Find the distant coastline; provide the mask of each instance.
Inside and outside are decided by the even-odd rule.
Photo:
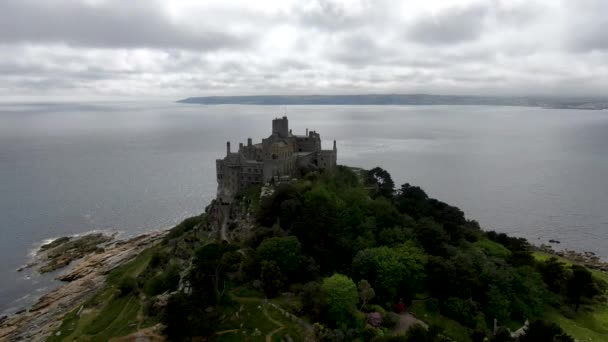
[[[271,95],[249,96],[217,96],[191,97],[177,101],[177,103],[217,105],[224,104],[255,105],[481,105],[534,107],[558,109],[603,110],[608,108],[608,99],[595,97],[514,97],[480,96],[437,95],[421,94],[363,94],[361,95]]]

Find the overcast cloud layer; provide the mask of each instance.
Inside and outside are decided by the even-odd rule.
[[[0,96],[169,96],[179,98],[188,96],[254,94],[418,93],[488,95],[605,95],[608,84],[608,29],[606,25],[608,0],[472,0],[454,1],[436,0],[414,1],[365,0],[357,1],[320,0],[235,1],[81,0],[1,0],[0,5]]]

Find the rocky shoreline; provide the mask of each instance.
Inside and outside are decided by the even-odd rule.
[[[554,250],[552,246],[547,244],[543,244],[535,248],[539,251],[558,257],[561,257],[573,263],[582,265],[590,269],[594,269],[608,273],[608,262],[605,262],[593,252],[579,252],[567,249],[558,251]]]
[[[21,267],[16,271],[21,272],[30,268],[37,267],[37,271],[42,274],[51,272],[61,269],[82,258],[92,253],[99,253],[104,252],[106,246],[115,240],[116,233],[112,234],[96,233],[91,233],[86,235],[71,237],[61,237],[42,245],[36,253],[33,261]]]
[[[140,235],[127,240],[114,240],[114,236],[110,236],[99,234],[92,234],[78,238],[61,238],[41,247],[37,262],[27,265],[27,267],[32,267],[42,264],[38,271],[43,272],[62,268],[73,262],[77,262],[73,267],[56,278],[67,283],[38,298],[35,304],[29,309],[10,316],[0,317],[0,341],[42,341],[61,325],[64,316],[95,294],[104,284],[106,275],[115,268],[131,260],[144,250],[160,242],[169,230],[164,230]]]

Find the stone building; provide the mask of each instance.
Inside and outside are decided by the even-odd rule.
[[[216,167],[218,186],[217,198],[223,203],[230,203],[235,194],[251,186],[262,185],[274,181],[296,177],[308,171],[333,169],[336,165],[337,154],[336,143],[334,139],[332,150],[322,150],[320,135],[315,131],[306,131],[306,135],[294,135],[288,125],[288,120],[286,116],[272,120],[272,133],[268,138],[262,139],[262,143],[252,144],[252,139],[248,137],[246,146],[240,143],[237,151],[232,153],[230,142],[227,142],[226,157],[216,160]]]

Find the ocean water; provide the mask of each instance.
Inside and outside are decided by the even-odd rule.
[[[17,273],[16,269],[27,262],[32,251],[46,239],[96,230],[119,232],[126,236],[170,226],[189,216],[202,212],[215,194],[215,159],[223,157],[227,139],[235,146],[251,137],[256,141],[270,134],[272,117],[288,115],[293,132],[303,134],[306,128],[320,132],[325,148],[331,148],[332,140],[338,140],[338,163],[369,168],[380,165],[391,173],[397,185],[407,182],[423,187],[430,195],[457,206],[485,228],[527,238],[536,245],[554,238],[562,242],[558,247],[594,252],[608,258],[608,111],[592,111],[490,106],[296,106],[194,105],[156,102],[87,102],[83,103],[0,103],[0,266],[0,312],[10,312],[26,307],[33,298],[59,283],[52,281],[53,275],[40,276],[30,271]]]

